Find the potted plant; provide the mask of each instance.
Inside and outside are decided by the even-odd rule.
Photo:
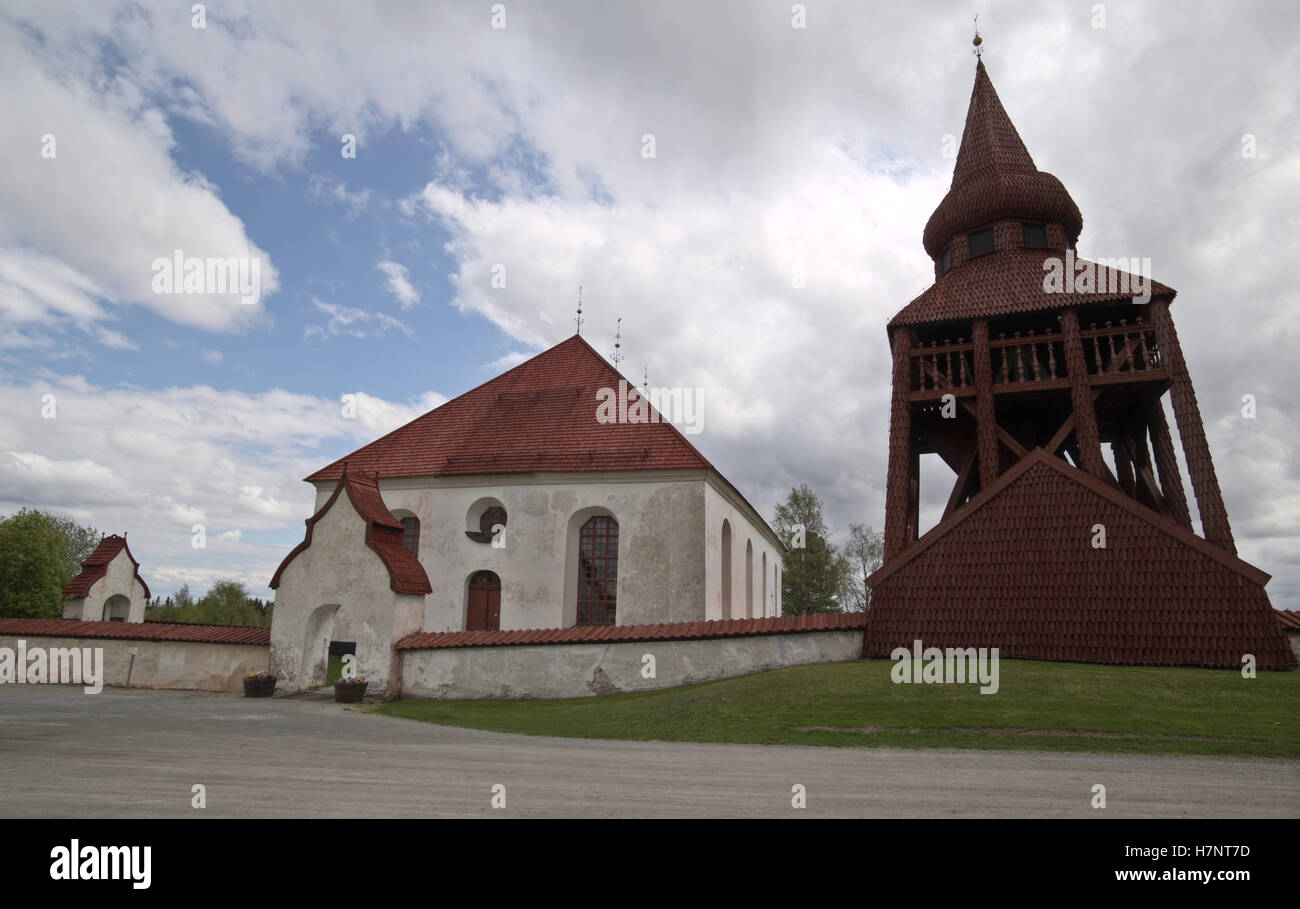
[[[244,679],[244,693],[246,697],[268,697],[273,695],[277,681],[277,676],[267,671],[259,671],[247,675]]]
[[[335,700],[339,703],[356,703],[361,701],[365,694],[368,683],[363,676],[346,676],[338,679],[335,683]]]

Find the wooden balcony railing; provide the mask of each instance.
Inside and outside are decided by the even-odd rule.
[[[995,392],[1013,391],[1019,388],[1065,383],[1068,379],[1063,332],[1031,332],[1014,332],[1009,338],[1003,333],[989,343],[990,368]],[[1090,377],[1114,377],[1163,371],[1163,364],[1152,327],[1141,319],[1131,322],[1121,319],[1117,324],[1107,321],[1101,328],[1094,323],[1080,333],[1085,361]],[[962,338],[920,345],[911,357],[911,390],[923,397],[948,393],[973,393],[975,382],[975,344]]]

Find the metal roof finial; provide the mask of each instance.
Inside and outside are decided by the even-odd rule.
[[[582,286],[578,284],[578,302],[576,319],[575,319],[577,327],[577,334],[581,335],[581,327],[584,321],[582,315]]]
[[[614,347],[614,351],[611,357],[611,360],[617,369],[625,356],[621,352],[621,316],[617,320],[616,337]]]
[[[982,43],[982,38],[979,33],[978,28],[978,14],[974,17],[975,29],[974,37],[972,43],[974,46],[974,53],[977,58],[982,57],[982,51],[981,47]]]

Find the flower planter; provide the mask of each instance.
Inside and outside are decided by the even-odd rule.
[[[334,690],[335,692],[335,701],[339,703],[356,703],[361,702],[365,695],[369,683],[353,684],[344,684],[336,681]]]
[[[244,678],[244,693],[246,697],[268,697],[274,695],[277,680],[274,676],[267,678]]]

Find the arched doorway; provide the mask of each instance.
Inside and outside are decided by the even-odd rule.
[[[500,609],[501,583],[499,577],[492,571],[479,571],[470,577],[467,599],[466,631],[489,631],[500,630]]]
[[[129,598],[121,594],[115,594],[106,600],[103,607],[102,621],[125,622],[129,616],[130,602]]]

